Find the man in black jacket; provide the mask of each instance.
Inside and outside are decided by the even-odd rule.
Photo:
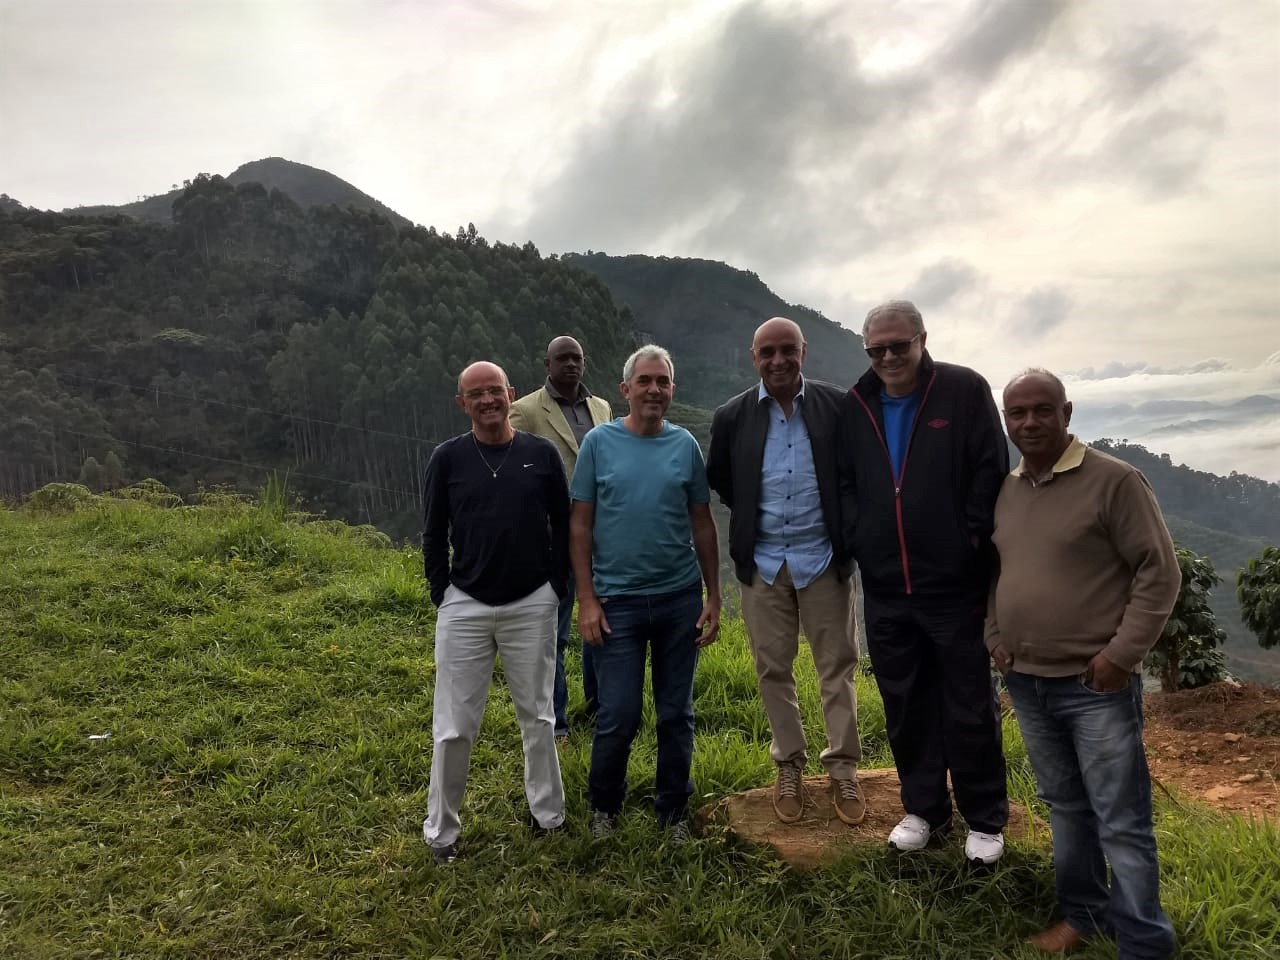
[[[845,823],[858,824],[865,816],[865,802],[855,776],[861,755],[852,675],[857,659],[850,563],[841,537],[839,480],[834,444],[844,390],[802,376],[806,346],[801,330],[792,320],[778,317],[764,322],[756,331],[750,352],[761,381],[719,408],[714,415],[707,470],[709,484],[730,509],[730,552],[741,587],[742,611],[753,651],[761,694],[772,733],[771,756],[778,768],[773,800],[776,816],[785,823],[797,822],[805,811],[801,776],[806,762],[806,741],[797,698],[793,669],[801,624],[809,642],[819,679],[828,745],[820,757],[830,779],[831,798],[835,812]]]
[[[965,847],[966,859],[990,866],[1002,856],[1008,807],[998,708],[983,640],[983,621],[992,565],[991,536],[996,495],[1009,468],[1007,448],[990,388],[981,376],[969,368],[933,361],[925,348],[927,335],[920,312],[909,301],[891,301],[869,312],[862,334],[872,366],[847,395],[841,428],[842,511],[846,537],[862,574],[868,648],[885,709],[887,734],[899,774],[905,818],[889,833],[889,845],[903,851],[919,850],[950,827],[951,801],[946,784],[949,770],[958,809],[970,828]]]

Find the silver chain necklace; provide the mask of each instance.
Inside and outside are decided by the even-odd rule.
[[[506,453],[503,457],[497,468],[492,467],[481,450],[478,442],[473,431],[471,437],[476,450],[482,461],[491,473],[495,480],[509,457],[514,444],[514,437],[509,441]]]

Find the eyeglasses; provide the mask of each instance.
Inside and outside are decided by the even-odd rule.
[[[469,390],[462,394],[466,400],[472,401],[481,399],[486,397],[493,398],[500,398],[506,396],[509,388],[496,386],[492,386],[487,388],[481,388]]]
[[[865,347],[866,354],[873,360],[882,360],[887,351],[898,357],[906,355],[914,343],[922,336],[918,334],[907,340],[897,341],[892,343]]]

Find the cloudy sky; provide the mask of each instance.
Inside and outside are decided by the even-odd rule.
[[[910,295],[924,310],[934,356],[975,365],[996,385],[1031,363],[1067,373],[1081,435],[1125,437],[1207,470],[1249,472],[1280,481],[1280,5],[1271,0],[798,0],[791,2],[720,0],[219,0],[0,0],[0,191],[42,209],[132,200],[204,171],[226,174],[245,161],[276,155],[328,169],[418,222],[450,230],[471,220],[490,240],[534,241],[544,253],[588,249],[714,258],[758,273],[778,294],[855,328],[875,301]]]

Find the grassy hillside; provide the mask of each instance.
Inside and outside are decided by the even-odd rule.
[[[685,428],[697,439],[705,454],[709,445],[712,419],[714,411],[710,409],[677,402],[673,402],[668,412],[667,416],[670,421]]]
[[[1016,843],[991,877],[963,873],[951,850],[899,863],[876,844],[816,873],[801,873],[715,834],[674,850],[640,808],[651,784],[655,742],[642,733],[633,764],[633,802],[616,839],[593,846],[585,822],[586,733],[577,732],[562,755],[571,822],[569,835],[534,841],[523,826],[518,730],[501,681],[496,683],[472,765],[461,860],[446,870],[434,866],[421,840],[431,739],[432,619],[415,551],[391,549],[380,533],[289,515],[277,495],[260,507],[218,495],[188,507],[158,486],[144,485],[119,498],[93,499],[72,488],[47,488],[21,511],[0,511],[0,840],[0,956],[21,960],[91,957],[572,957],[982,958],[1028,956],[1017,941],[1054,916],[1051,866],[1043,838]],[[1188,958],[1261,958],[1280,934],[1273,888],[1280,829],[1162,802],[1157,825],[1164,858],[1164,896]],[[768,735],[741,626],[732,622],[698,667],[695,775],[700,801],[769,782]],[[868,766],[887,764],[883,717],[871,681],[860,674],[858,687]],[[1023,750],[1011,720],[1005,727],[1015,799],[1033,804]],[[810,721],[818,716],[812,669],[801,664],[801,698]]]

